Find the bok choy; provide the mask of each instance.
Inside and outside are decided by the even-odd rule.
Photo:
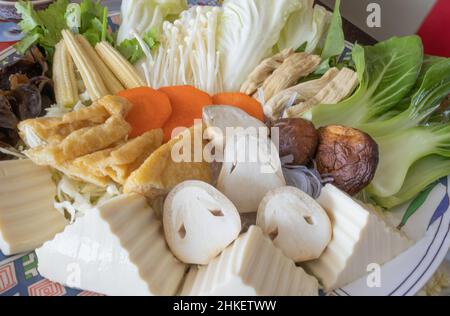
[[[418,125],[428,118],[434,112],[439,108],[441,103],[450,93],[450,59],[438,59],[431,65],[424,65],[423,70],[424,74],[419,81],[421,80],[417,90],[411,98],[406,101],[409,105],[407,109],[392,117],[385,120],[379,120],[358,126],[358,127],[374,137],[386,135],[402,129],[407,129]]]
[[[400,191],[393,195],[388,197],[384,197],[372,196],[373,200],[379,205],[388,209],[389,209],[402,204],[412,199],[425,188],[442,178],[448,176],[450,173],[450,159],[436,155],[432,155],[421,159],[414,164],[412,166],[408,172],[403,185]]]
[[[356,128],[377,118],[390,110],[406,97],[415,84],[419,74],[423,60],[423,47],[420,38],[416,36],[396,37],[373,46],[363,47],[355,44],[352,55],[361,84],[357,91],[349,98],[335,105],[319,105],[312,108],[305,116],[312,119],[316,126],[322,126],[336,124],[351,126]]]
[[[379,146],[380,155],[380,159],[378,168],[374,178],[367,190],[371,196],[382,197],[389,197],[395,195],[401,190],[410,167],[419,160],[430,155],[435,154],[446,158],[450,158],[450,125],[446,124],[441,124],[432,126],[421,126],[403,130],[384,136],[375,139]]]

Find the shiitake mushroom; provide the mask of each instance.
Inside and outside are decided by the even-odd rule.
[[[271,124],[271,128],[278,128],[279,134],[279,143],[280,157],[284,160],[293,165],[307,165],[315,155],[319,140],[319,135],[314,125],[309,121],[299,118],[292,118],[288,119],[281,119],[276,121]]]
[[[367,134],[356,129],[347,127],[334,125],[320,128],[318,131],[319,137],[319,144],[315,158],[318,170],[322,174],[330,174],[334,179],[334,185],[351,195],[355,195],[365,188],[373,179],[379,160],[379,152],[377,143]]]

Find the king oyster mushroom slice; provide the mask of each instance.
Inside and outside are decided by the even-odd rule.
[[[267,138],[263,138],[247,134],[240,134],[231,141],[226,143],[225,150],[224,161],[222,169],[217,182],[217,188],[229,198],[237,208],[240,213],[248,213],[257,212],[258,207],[260,202],[267,192],[273,189],[287,185],[286,184],[281,167],[281,163],[278,152],[271,140]]]
[[[203,120],[207,128],[205,131],[205,137],[212,140],[214,144],[223,145],[225,144],[225,140],[227,128],[240,128],[245,129],[252,128],[258,133],[260,128],[267,129],[267,126],[262,122],[246,113],[246,112],[236,107],[223,105],[213,106],[205,107],[202,114]]]
[[[163,221],[165,234],[168,245],[176,257],[181,261],[188,264],[195,264],[206,265],[220,253],[239,236],[241,229],[241,220],[236,208],[230,200],[211,185],[200,181],[187,181],[178,185],[170,192],[165,201],[164,206]]]
[[[297,262],[303,262],[319,258],[331,240],[332,234],[332,228],[331,223],[324,209],[312,198],[300,190],[294,187],[282,187],[269,192],[262,201],[259,207],[257,217],[257,225],[261,227],[265,234],[271,238],[276,246],[283,250],[284,254]]]

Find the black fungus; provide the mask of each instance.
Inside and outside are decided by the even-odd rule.
[[[45,115],[45,109],[55,103],[54,91],[52,81],[48,76],[48,66],[44,57],[37,48],[34,47],[22,58],[0,69],[0,147],[4,147],[16,146],[19,140],[17,125],[20,121]],[[0,160],[9,159],[8,155],[0,154]]]

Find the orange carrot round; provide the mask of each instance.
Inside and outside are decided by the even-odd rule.
[[[167,95],[161,92],[148,87],[141,87],[127,90],[118,93],[118,95],[128,100],[133,106],[126,118],[126,121],[131,125],[132,129],[129,135],[130,138],[137,137],[151,130],[163,127],[169,119],[172,113],[172,109],[170,101]]]
[[[172,106],[172,114],[170,118],[166,123],[163,128],[165,136],[165,141],[169,141],[171,139],[173,130],[179,127],[184,127],[189,128],[193,126],[195,119],[202,119],[202,112],[204,107],[214,104],[210,95],[192,86],[172,86],[170,87],[165,87],[158,89],[167,95]]]
[[[241,109],[246,112],[250,115],[264,122],[265,116],[261,104],[255,99],[243,93],[220,93],[213,96],[213,103],[216,105],[228,105],[236,107]]]

